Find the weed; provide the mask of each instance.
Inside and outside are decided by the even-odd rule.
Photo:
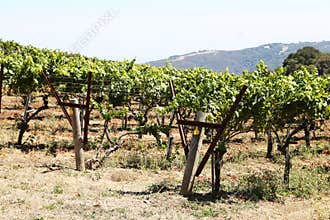
[[[62,173],[68,177],[78,177],[79,175],[79,173],[74,170],[69,169],[65,169],[62,171],[64,172]]]
[[[103,197],[116,197],[118,198],[122,196],[122,194],[120,192],[111,190],[112,189],[108,189],[106,190],[101,192],[100,195]]]
[[[97,141],[95,141],[89,140],[88,144],[84,146],[84,150],[89,151],[90,150],[94,150],[98,149],[99,145],[98,145]]]
[[[199,210],[200,204],[198,202],[190,201],[184,201],[182,205],[183,208],[188,209],[195,210]]]
[[[198,218],[213,217],[217,217],[220,215],[224,216],[225,214],[226,216],[226,210],[219,208],[219,207],[216,209],[210,205],[212,204],[210,203],[191,201],[185,201],[182,205],[183,208],[190,210],[193,210],[192,215]]]
[[[18,198],[17,200],[17,204],[21,205],[25,203],[25,200],[21,198]]]
[[[293,151],[292,154],[294,156],[298,156],[302,158],[310,158],[313,156],[321,154],[328,154],[330,151],[330,147],[325,145],[319,144],[318,144],[314,147],[308,147],[304,145],[301,146]]]
[[[290,178],[290,188],[288,189],[283,185],[281,173],[265,170],[260,172],[247,175],[240,178],[238,183],[231,183],[231,185],[223,184],[224,188],[231,193],[235,194],[238,197],[247,200],[254,201],[263,200],[281,202],[285,196],[292,195],[298,197],[304,198],[308,198],[319,195],[323,193],[330,193],[330,178],[329,174],[324,174],[322,169],[320,175],[320,168],[315,168],[313,169],[293,169]]]
[[[122,218],[127,218],[127,209],[125,208],[113,208],[115,209],[111,209],[110,212],[119,213],[121,219]]]
[[[257,203],[256,203],[252,201],[240,201],[242,202],[234,203],[233,203],[231,208],[230,211],[231,209],[231,214],[237,214],[241,212],[243,211],[241,210],[247,210],[256,209],[257,207]],[[230,217],[226,219],[231,219]]]
[[[291,175],[290,182],[290,193],[298,197],[307,198],[311,198],[309,197],[315,196],[321,193],[329,193],[330,191],[330,176],[327,172],[326,174],[322,173],[324,171],[323,168],[315,168],[311,169],[304,169],[294,170]]]
[[[45,152],[46,150],[46,155],[51,155],[56,156],[56,151],[58,147],[58,144],[54,142],[55,143],[51,143],[46,147]]]
[[[149,218],[153,216],[154,215],[153,211],[144,210],[141,212],[141,216],[147,218]]]
[[[45,209],[50,210],[54,210],[56,207],[56,203],[52,203],[50,204],[41,206]]]
[[[57,200],[56,202],[58,206],[61,206],[65,203],[61,200]]]
[[[239,180],[239,184],[234,187],[234,191],[238,197],[248,200],[255,201],[262,200],[275,201],[279,201],[280,197],[279,198],[278,192],[282,190],[282,186],[281,179],[278,173],[266,170],[259,173],[255,173],[244,176]]]
[[[237,152],[233,152],[230,156],[229,153],[226,157],[226,161],[234,163],[239,163],[244,161],[251,156],[249,154],[247,151],[243,151],[240,149],[239,148]]]
[[[98,171],[96,172],[92,172],[92,173],[88,175],[93,181],[97,181],[101,179],[102,179],[102,173]]]
[[[206,208],[202,208],[204,209],[194,211],[193,214],[194,216],[199,218],[208,217],[218,217],[220,213],[219,212],[218,210],[214,210],[212,207],[208,207]]]
[[[107,164],[113,167],[129,168],[138,169],[142,169],[163,170],[167,170],[172,168],[176,168],[181,169],[184,167],[184,160],[185,160],[183,156],[179,157],[179,156],[174,158],[170,161],[165,159],[165,155],[154,152],[144,151],[121,151],[123,152],[118,152],[112,156]]]
[[[92,219],[95,219],[96,217],[96,212],[94,210],[90,215],[91,220]]]
[[[200,177],[202,178],[196,178],[194,185],[195,190],[198,191],[204,191],[208,190],[212,188],[212,184],[210,179],[205,177]]]
[[[330,209],[328,208],[322,208],[319,210],[317,210],[318,219],[330,219]]]
[[[320,174],[327,174],[329,173],[330,175],[330,165],[327,165],[323,164],[325,165],[321,165],[314,168],[317,173]]]
[[[31,189],[30,188],[30,184],[29,183],[24,181],[25,182],[20,182],[20,189],[25,190]]]
[[[32,145],[36,142],[36,138],[35,135],[31,135],[33,134],[29,135],[27,139],[26,140],[22,145]]]
[[[157,184],[152,184],[152,185],[148,187],[148,192],[153,193],[162,193],[168,191],[178,191],[178,186],[174,184],[171,180],[166,179]]]
[[[271,159],[274,164],[283,165],[285,164],[285,159],[284,161],[285,158],[281,155],[273,155],[273,158]]]
[[[102,191],[100,194],[100,196],[104,197],[108,197],[110,194],[110,190],[105,190],[107,191]]]
[[[60,187],[62,186],[56,185],[53,189],[51,193],[54,194],[63,194],[64,190]]]

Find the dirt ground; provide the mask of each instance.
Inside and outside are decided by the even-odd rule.
[[[229,195],[222,199],[216,200],[209,196],[210,188],[198,184],[210,178],[208,166],[196,181],[196,194],[188,198],[183,197],[178,193],[183,174],[183,168],[171,168],[167,170],[143,168],[139,169],[119,168],[122,166],[106,166],[100,169],[81,172],[75,170],[73,151],[58,150],[53,154],[46,150],[32,149],[28,151],[18,149],[12,146],[18,136],[15,127],[15,117],[23,112],[17,98],[5,96],[3,104],[4,108],[0,116],[0,219],[201,219],[323,219],[330,219],[330,194],[319,194],[307,199],[299,198],[290,195],[280,201],[272,202],[262,200],[254,201],[242,199]],[[222,171],[222,180],[237,179],[242,175],[266,169],[271,170],[282,170],[283,165],[279,163],[273,163],[261,156],[265,154],[265,142],[256,143],[244,142],[231,143],[230,149],[236,149],[235,153],[229,151],[225,158],[229,161],[235,157],[231,162],[225,162]],[[62,112],[52,103],[51,109],[41,114],[42,119],[33,121],[29,131],[25,137],[33,137],[32,143],[37,146],[59,142],[63,144],[73,142],[68,124],[61,116]],[[328,153],[315,158],[293,159],[294,167],[329,164],[330,158]],[[237,149],[246,152],[252,149],[256,156],[252,157],[243,155],[237,159]],[[330,146],[329,139],[312,140],[313,147],[321,144]],[[121,158],[123,151],[114,153],[113,158]],[[85,156],[93,158],[95,151],[88,151]],[[98,133],[91,133],[91,138],[97,137]],[[98,122],[92,121],[96,128]],[[164,155],[164,149],[160,154]],[[247,140],[249,136],[242,139]]]
[[[330,196],[326,196],[307,200],[291,198],[287,198],[283,203],[261,201],[257,202],[246,202],[230,199],[215,202],[207,199],[207,195],[200,195],[191,200],[180,196],[176,190],[171,190],[163,192],[156,192],[150,191],[150,186],[165,181],[180,184],[183,172],[174,170],[168,171],[159,171],[112,168],[105,168],[98,170],[81,173],[74,170],[72,152],[62,153],[55,157],[46,155],[42,152],[31,152],[27,154],[15,149],[1,149],[0,154],[0,219],[139,219],[196,219],[200,218],[221,219],[322,219],[329,219],[330,205]]]

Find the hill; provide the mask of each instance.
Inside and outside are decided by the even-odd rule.
[[[188,54],[171,56],[171,58],[148,62],[151,66],[164,66],[168,60],[175,67],[179,69],[197,67],[203,67],[211,69],[215,71],[226,70],[224,69],[229,68],[230,72],[240,73],[244,70],[253,71],[261,59],[272,69],[282,65],[285,58],[291,53],[295,53],[297,50],[306,46],[311,46],[323,52],[330,53],[330,41],[323,41],[321,42],[305,42],[285,44],[281,43],[275,43],[263,45],[257,47],[231,51],[219,50],[207,50],[189,53]]]

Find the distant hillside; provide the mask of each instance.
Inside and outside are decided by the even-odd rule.
[[[167,59],[160,60],[149,62],[150,65],[155,66],[164,66],[168,60],[175,68],[181,68],[202,67],[209,68],[215,71],[225,70],[228,66],[230,72],[238,73],[242,73],[243,70],[253,71],[261,59],[265,61],[269,68],[272,69],[282,65],[283,60],[291,53],[297,52],[295,51],[306,46],[311,46],[323,52],[330,53],[330,41],[324,41],[320,42],[306,42],[286,44],[276,43],[262,45],[258,47],[232,51],[216,50],[208,51],[208,50],[190,53],[188,54],[172,56]]]

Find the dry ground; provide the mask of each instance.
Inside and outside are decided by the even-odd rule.
[[[1,186],[0,195],[0,219],[118,219],[197,219],[202,217],[220,219],[329,219],[330,205],[330,196],[307,199],[286,198],[283,203],[261,201],[257,202],[251,202],[229,198],[222,201],[215,201],[209,200],[207,195],[196,196],[192,201],[179,195],[175,189],[163,192],[155,192],[150,190],[150,186],[166,181],[179,186],[183,172],[174,170],[166,171],[143,170],[112,168],[104,168],[99,170],[80,173],[74,170],[72,152],[62,153],[55,157],[46,155],[42,152],[31,152],[26,154],[14,149],[2,149],[0,153],[0,182]]]
[[[300,198],[290,195],[283,197],[280,201],[272,202],[261,200],[252,201],[229,194],[218,201],[207,194],[210,190],[205,180],[209,180],[209,168],[197,179],[195,191],[200,192],[189,198],[180,197],[178,190],[183,173],[182,166],[178,165],[167,170],[161,170],[159,166],[139,169],[120,168],[125,159],[130,157],[129,151],[119,151],[113,154],[109,161],[109,166],[96,170],[89,170],[82,173],[74,170],[74,161],[73,152],[61,150],[51,153],[47,149],[43,150],[30,149],[28,153],[13,147],[17,134],[15,127],[15,114],[21,114],[19,99],[11,97],[5,97],[4,102],[5,107],[0,115],[0,219],[197,219],[201,218],[212,219],[330,219],[330,197],[329,193],[316,194],[307,199]],[[225,183],[235,182],[243,175],[260,172],[264,170],[282,171],[284,165],[280,162],[276,163],[264,158],[265,150],[265,142],[252,143],[249,136],[242,136],[243,143],[231,143],[223,169],[222,178]],[[33,121],[31,129],[24,137],[34,137],[30,140],[33,145],[63,145],[71,143],[71,136],[68,124],[64,119],[60,119],[61,111],[53,103],[52,108],[40,115],[45,119]],[[329,166],[330,157],[328,152],[317,156],[297,157],[293,158],[294,169],[299,169],[304,166]],[[312,142],[313,146],[329,146],[329,139],[323,139]],[[164,150],[151,150],[152,154],[164,156]],[[89,150],[86,157],[92,157],[95,153]],[[98,133],[91,133],[92,138],[97,137]],[[97,126],[96,119],[93,123]]]

